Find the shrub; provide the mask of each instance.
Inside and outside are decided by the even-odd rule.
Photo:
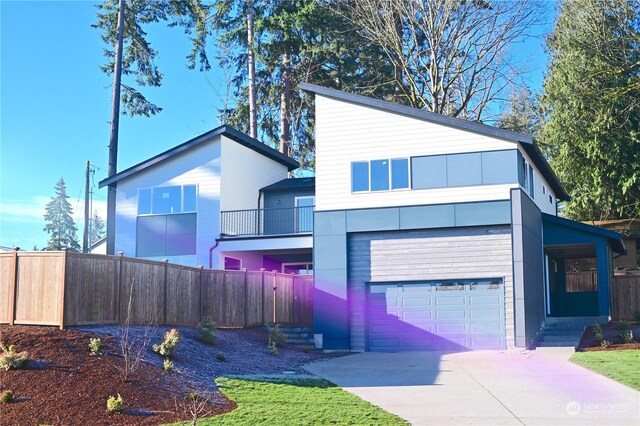
[[[0,397],[0,404],[8,404],[14,401],[14,395],[12,391],[8,390],[4,391],[3,391]]]
[[[606,348],[610,346],[611,344],[611,342],[607,340],[602,340],[600,343],[603,348]]]
[[[204,319],[198,326],[199,336],[199,340],[205,343],[213,345],[217,344],[217,337],[215,333],[216,331],[216,324],[208,319]]]
[[[629,330],[630,326],[628,322],[624,321],[620,321],[616,328],[618,331],[623,332]]]
[[[594,336],[596,341],[601,342],[604,340],[604,336],[602,332],[598,332],[600,333],[595,333]]]
[[[227,360],[225,355],[221,353],[218,353],[216,356],[216,358],[218,361],[225,362]]]
[[[278,354],[278,349],[276,344],[275,341],[274,341],[270,339],[268,342],[267,347],[272,355],[274,355],[274,356]]]
[[[27,359],[28,353],[26,352],[16,352],[16,348],[15,345],[11,345],[7,346],[0,342],[0,368],[7,370],[20,368]]]
[[[165,358],[163,364],[163,368],[166,373],[170,372],[174,370],[174,364],[169,358]]]
[[[92,355],[96,355],[100,354],[101,344],[101,339],[99,338],[91,338],[89,344],[90,354]]]
[[[278,347],[282,347],[282,345],[286,343],[287,337],[280,329],[279,325],[277,323],[274,327],[270,327],[267,323],[268,339],[268,344],[271,344],[271,342]]]
[[[592,330],[594,334],[602,334],[603,332],[602,327],[598,324],[593,324],[591,327]]]
[[[632,330],[626,330],[622,332],[621,331],[620,336],[624,343],[633,343],[634,339]]]
[[[117,398],[113,396],[109,396],[107,400],[107,408],[108,412],[112,413],[115,412],[120,412],[122,408],[123,404],[123,400],[119,393],[118,395],[117,393]]]
[[[180,339],[180,334],[176,329],[172,329],[165,333],[164,340],[159,344],[152,346],[153,351],[165,357],[169,357],[173,354]]]

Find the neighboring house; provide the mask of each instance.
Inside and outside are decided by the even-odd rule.
[[[115,251],[126,255],[156,260],[167,259],[172,262],[195,266],[199,265],[223,269],[286,269],[286,265],[304,263],[310,269],[311,255],[311,231],[313,203],[307,197],[314,194],[311,186],[299,179],[288,179],[288,173],[300,166],[296,161],[244,134],[228,126],[220,126],[100,182],[100,187],[114,185],[117,189],[116,204]],[[285,207],[272,210],[263,209],[268,204]],[[291,229],[275,221],[290,221]],[[294,229],[295,219],[304,221]],[[251,247],[246,246],[247,237],[252,240]],[[288,190],[279,190],[279,186],[286,186]]]
[[[557,203],[569,197],[530,136],[305,83],[300,88],[315,95],[316,167],[313,257],[315,286],[314,301],[314,332],[324,349],[357,351],[435,349],[443,350],[524,347],[532,343],[548,316],[609,316],[609,281],[613,267],[612,254],[625,251],[617,233],[556,217]],[[596,266],[590,280],[576,281],[570,271],[586,264]]]
[[[627,252],[626,255],[619,255],[614,258],[614,266],[617,271],[623,271],[639,273],[640,267],[640,219],[622,219],[618,220],[597,221],[591,222],[593,225],[620,233]]]
[[[107,254],[106,245],[106,236],[99,239],[89,246],[89,253],[94,254]]]

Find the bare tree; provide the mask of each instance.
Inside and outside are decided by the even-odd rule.
[[[132,283],[128,304],[126,317],[120,328],[118,337],[119,341],[120,353],[122,357],[122,365],[117,367],[121,373],[124,381],[128,382],[133,374],[138,370],[140,363],[143,359],[151,339],[152,329],[151,322],[144,326],[142,333],[133,332],[132,327],[132,308],[134,283]]]
[[[354,0],[347,2],[338,2],[341,7],[335,10],[352,22],[367,40],[382,47],[394,69],[395,100],[413,107],[472,120],[481,120],[486,107],[513,81],[516,73],[509,57],[510,46],[528,35],[542,19],[543,15],[540,0],[497,1],[487,0]]]
[[[186,417],[188,416],[191,420],[191,425],[196,426],[198,419],[211,415],[213,411],[212,408],[213,401],[215,400],[215,393],[204,389],[192,390],[188,392],[186,398],[182,399],[174,398],[174,402],[176,407],[176,413],[181,413]]]

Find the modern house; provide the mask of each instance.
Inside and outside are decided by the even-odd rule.
[[[220,126],[129,168],[100,182],[100,187],[116,185],[116,206],[115,251],[126,255],[156,260],[166,259],[175,263],[224,269],[265,269],[289,272],[308,271],[311,267],[313,200],[313,179],[288,179],[289,173],[300,166],[297,162],[264,144],[229,126]]]
[[[567,193],[530,136],[305,83],[300,87],[315,97],[316,177],[290,178],[299,163],[227,125],[214,129],[102,181],[100,186],[115,185],[117,190],[115,250],[134,256],[223,269],[275,270],[287,273],[314,273],[314,334],[325,350],[372,351],[498,349],[529,346],[548,318],[581,316],[596,320],[610,314],[609,282],[613,269],[613,254],[625,252],[619,233],[557,217],[557,203],[568,199]]]
[[[425,349],[491,349],[529,346],[549,316],[607,317],[610,313],[609,282],[613,267],[612,254],[625,251],[618,233],[556,217],[557,203],[569,197],[531,136],[305,83],[300,87],[315,97],[316,161],[316,190],[313,244],[315,289],[314,300],[314,332],[327,350],[386,351]],[[596,273],[576,280],[571,272],[592,264]]]

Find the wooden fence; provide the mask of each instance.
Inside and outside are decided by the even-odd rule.
[[[125,257],[61,252],[27,252],[0,253],[0,323],[66,326],[122,323],[129,314],[132,323],[194,326],[204,318],[212,319],[219,327],[250,327],[272,322],[310,326],[312,321],[312,277],[283,274],[265,271],[231,271],[211,270]]]
[[[611,280],[611,294],[612,318],[616,320],[635,320],[638,312],[640,312],[640,275],[632,275],[628,276],[620,275],[615,275]]]

